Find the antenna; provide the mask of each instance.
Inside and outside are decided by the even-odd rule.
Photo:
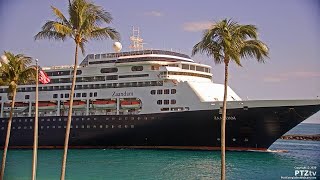
[[[140,33],[139,28],[135,28],[134,25],[132,31],[132,36],[130,36],[131,44],[129,47],[130,49],[135,50],[143,50],[143,45],[146,43],[143,43],[143,39],[141,38],[140,37]]]

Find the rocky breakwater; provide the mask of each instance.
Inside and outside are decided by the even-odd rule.
[[[280,139],[291,140],[301,140],[316,141],[320,141],[320,134],[310,135],[303,135],[297,134],[295,135],[285,135],[280,138]]]

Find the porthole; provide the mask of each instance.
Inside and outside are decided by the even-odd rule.
[[[132,66],[131,69],[133,71],[143,71],[143,66]]]
[[[236,138],[231,139],[235,142],[236,140]]]

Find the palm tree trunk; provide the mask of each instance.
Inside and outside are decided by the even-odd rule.
[[[225,180],[226,178],[226,169],[225,152],[225,137],[226,115],[227,103],[227,99],[228,75],[228,60],[225,60],[225,73],[224,90],[223,108],[222,114],[221,129],[221,180]]]
[[[60,180],[64,180],[65,179],[66,163],[67,159],[67,155],[69,139],[71,122],[73,105],[73,98],[76,80],[77,67],[78,61],[78,48],[79,44],[77,43],[76,42],[75,56],[74,69],[73,74],[73,78],[71,90],[69,102],[69,107],[67,123],[66,131],[65,136],[64,150],[63,159],[62,163]]]
[[[37,60],[36,61],[36,88],[35,107],[35,111],[34,128],[34,140],[33,153],[32,170],[32,180],[36,180],[36,176],[37,162],[37,158],[38,140],[38,90],[39,76],[39,72]]]
[[[8,121],[7,129],[6,138],[4,149],[2,160],[1,172],[0,179],[1,180],[5,179],[4,178],[4,173],[6,161],[6,157],[9,143],[10,138],[11,128],[12,121],[14,108],[16,93],[16,88],[13,89],[13,94],[11,104],[10,115]]]

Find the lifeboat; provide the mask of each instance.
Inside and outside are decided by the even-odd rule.
[[[121,108],[126,109],[137,109],[141,107],[141,102],[137,100],[124,100],[120,102],[120,104]]]
[[[116,108],[116,104],[117,104],[115,100],[95,100],[97,101],[93,101],[92,104],[94,108],[99,108],[110,109],[114,109]]]
[[[14,111],[23,111],[27,109],[29,105],[28,104],[28,103],[19,102],[15,102],[14,109]],[[4,109],[2,110],[6,111],[10,111],[11,109],[11,103],[5,103],[4,105]]]
[[[73,101],[73,109],[81,109],[86,108],[86,102],[82,101]],[[63,105],[65,109],[69,108],[70,102],[68,101],[66,102],[64,102]]]
[[[57,104],[52,102],[42,101],[44,102],[39,101],[38,104],[38,109],[41,110],[53,110],[57,109]],[[35,108],[35,103],[32,104],[33,108]]]

